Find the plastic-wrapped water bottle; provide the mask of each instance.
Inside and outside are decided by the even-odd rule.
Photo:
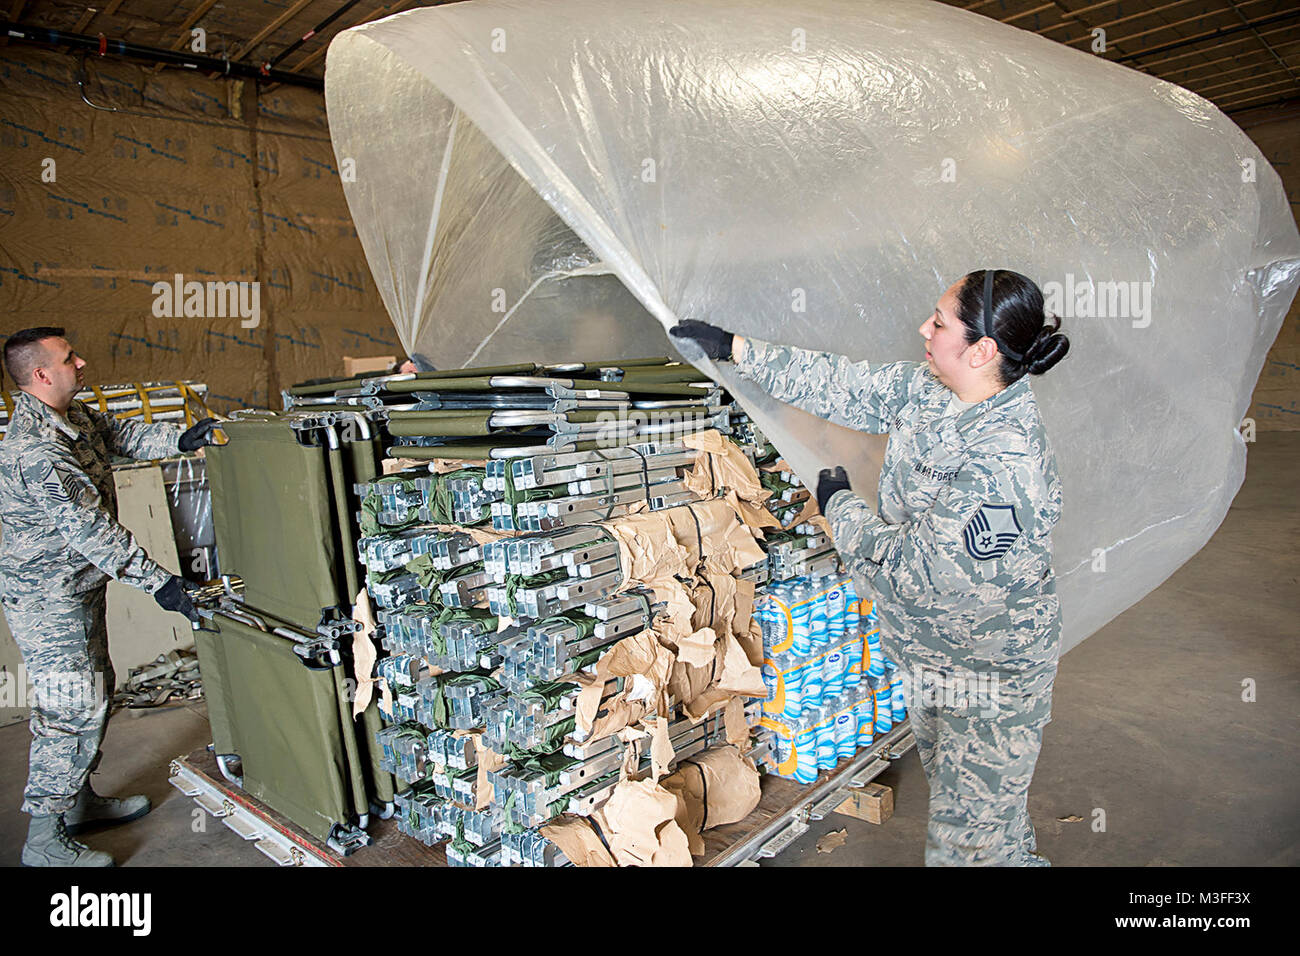
[[[839,648],[833,648],[822,657],[823,697],[837,697],[842,693],[844,685],[844,656]]]
[[[761,620],[765,654],[771,656],[788,649],[791,641],[786,615],[789,599],[788,589],[783,585],[778,583],[768,587],[765,597],[759,606],[762,614]]]
[[[860,596],[860,604],[859,611],[864,628],[875,627],[878,623],[878,618],[873,601],[865,596]]]
[[[809,590],[806,579],[800,578],[790,582],[790,595],[791,603],[789,607],[793,625],[791,651],[797,656],[806,656],[813,651],[813,606],[812,595]]]
[[[873,627],[867,633],[865,639],[867,648],[866,673],[872,678],[877,680],[885,678],[885,660],[880,641],[879,630]]]
[[[814,719],[810,716],[805,725],[794,735],[794,745],[796,764],[793,779],[800,783],[807,784],[816,780],[818,773],[817,742],[817,733]]]
[[[776,713],[784,709],[784,696],[781,684],[781,675],[775,662],[770,659],[765,660],[761,669],[761,674],[767,693],[763,709],[765,713]]]
[[[810,635],[813,648],[825,647],[829,641],[827,591],[823,582],[821,586],[814,584],[811,602],[810,627]]]
[[[901,723],[906,716],[907,712],[904,692],[901,679],[896,672],[892,675],[891,690],[891,701],[892,719],[895,724]]]
[[[816,742],[817,764],[818,768],[824,770],[833,770],[838,762],[838,754],[836,745],[833,714],[829,713],[827,708],[820,708],[816,728]]]
[[[771,649],[776,642],[773,615],[773,606],[775,602],[775,586],[769,586],[766,591],[756,594],[753,613],[755,618],[759,621],[762,638],[763,647],[766,653],[771,653]]]
[[[826,593],[827,640],[830,645],[837,645],[842,642],[845,630],[846,592],[843,580],[835,583]]]
[[[844,625],[844,634],[846,638],[852,636],[857,637],[861,632],[861,616],[859,610],[860,604],[857,598],[852,594],[852,584],[850,580],[846,586],[848,590],[846,602]]]
[[[792,664],[790,659],[784,655],[778,660],[787,661],[777,666],[790,668],[781,672],[780,680],[783,686],[784,705],[782,713],[786,719],[794,720],[799,718],[803,710],[804,691],[803,693],[804,676],[806,671],[805,666]]]
[[[857,747],[869,747],[874,739],[874,713],[875,707],[874,694],[860,701],[855,708],[857,723]]]
[[[822,655],[817,655],[806,661],[801,667],[802,672],[801,693],[803,707],[806,711],[821,704],[824,694],[824,681],[822,673]]]
[[[842,645],[840,649],[845,662],[843,682],[843,686],[846,692],[856,689],[860,684],[862,677],[862,658],[863,644],[861,638],[857,638]]]
[[[851,758],[855,755],[857,748],[857,721],[856,708],[851,706],[841,708],[835,717],[835,729],[834,734],[838,759]],[[846,701],[841,700],[841,705]]]
[[[892,714],[892,695],[890,685],[883,677],[875,688],[875,732],[880,735],[891,730],[893,725]]]

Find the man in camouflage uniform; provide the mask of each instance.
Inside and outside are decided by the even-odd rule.
[[[107,644],[105,597],[109,578],[146,590],[165,608],[196,616],[180,580],[155,563],[116,520],[116,494],[109,463],[112,455],[143,459],[163,458],[207,444],[214,423],[209,419],[185,432],[173,424],[124,421],[92,410],[73,398],[83,385],[84,363],[56,327],[18,331],[5,342],[4,363],[18,389],[6,436],[0,443],[0,602],[35,689],[30,725],[33,736],[23,810],[33,816],[21,860],[26,865],[107,866],[114,862],[108,854],[90,850],[69,835],[94,825],[112,825],[143,816],[151,807],[148,798],[138,795],[121,799],[101,797],[90,788],[89,774],[97,767],[115,681]]]
[[[774,397],[839,425],[890,437],[879,480],[879,514],[850,490],[841,468],[837,479],[826,471],[818,494],[836,546],[860,593],[874,598],[885,652],[899,665],[916,745],[931,790],[926,865],[1050,865],[1039,855],[1027,808],[1028,789],[1051,708],[1051,694],[1059,653],[1059,607],[1051,558],[1051,530],[1060,515],[1061,498],[1055,463],[1027,378],[1021,378],[980,402],[964,403],[924,363],[856,364],[845,357],[734,336],[734,344],[692,321],[685,332],[716,358],[734,357],[736,373],[759,384]]]

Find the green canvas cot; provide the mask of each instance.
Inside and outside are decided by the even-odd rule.
[[[265,414],[222,423],[229,443],[208,448],[206,454],[218,553],[222,571],[242,577],[248,603],[308,627],[314,626],[324,608],[337,607],[349,611],[363,579],[356,551],[356,519],[349,506],[352,484],[371,480],[379,473],[377,440],[345,420],[341,426],[305,427],[325,416]]]
[[[212,615],[205,629],[196,631],[196,642],[208,705],[214,748],[224,774],[253,797],[344,854],[365,843],[362,832],[372,811],[385,816],[392,812],[393,780],[379,765],[373,733],[381,727],[376,703],[353,719],[350,688],[355,687],[348,641],[328,640],[286,625],[258,610],[228,603]]]
[[[392,813],[393,778],[380,767],[375,733],[382,725],[375,702],[353,720],[351,698],[357,683],[352,669],[350,616],[363,580],[358,558],[356,518],[348,506],[353,483],[371,481],[378,473],[378,444],[368,429],[349,415],[245,413],[221,426],[230,441],[206,450],[218,553],[223,572],[242,578],[242,599],[226,598],[196,639],[215,749],[222,772],[249,794],[344,854],[365,843],[364,828],[371,812]]]

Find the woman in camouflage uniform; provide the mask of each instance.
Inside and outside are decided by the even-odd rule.
[[[1061,498],[1055,460],[1025,374],[1042,374],[1066,355],[1068,340],[1044,320],[1043,296],[1034,282],[1015,272],[982,270],[970,273],[946,291],[919,331],[926,341],[926,362],[855,363],[843,356],[741,338],[700,322],[682,322],[672,334],[695,340],[713,359],[734,359],[738,374],[761,385],[775,397],[840,425],[890,436],[879,481],[879,514],[851,490],[842,468],[822,471],[817,493],[836,545],[861,594],[875,600],[885,649],[901,668],[914,738],[931,791],[926,865],[1042,865],[1027,809],[1028,788],[1051,707],[1051,691],[1059,653],[1060,624],[1051,553],[1051,530],[1060,516]]]

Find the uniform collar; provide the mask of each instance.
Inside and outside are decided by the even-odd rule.
[[[986,415],[995,411],[1004,411],[1027,396],[1033,396],[1026,377],[1022,377],[985,400],[966,409],[958,416],[957,423],[960,429]]]
[[[15,401],[15,415],[18,410],[25,409],[37,422],[39,427],[56,430],[73,440],[80,437],[81,431],[69,417],[62,415],[39,399],[27,392],[20,392]],[[75,400],[68,410],[71,417],[76,417],[74,411],[76,405]]]
[[[952,446],[964,445],[974,438],[985,424],[999,421],[1019,407],[1027,400],[1032,401],[1032,392],[1026,378],[1022,377],[990,397],[963,410],[957,415],[940,414],[933,426],[945,444]],[[954,393],[936,379],[932,379],[935,392],[931,399],[940,408],[945,408]]]

